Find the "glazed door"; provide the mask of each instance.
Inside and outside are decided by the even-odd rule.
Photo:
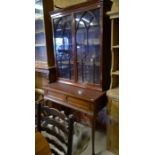
[[[54,33],[55,49],[55,53],[56,61],[58,69],[59,77],[65,79],[73,80],[74,76],[74,63],[72,45],[72,37],[71,22],[72,24],[71,16],[65,16],[63,17],[57,18],[53,20],[54,26]]]
[[[100,29],[100,9],[93,9],[95,10],[91,10],[82,12],[75,14],[76,28],[76,43],[77,59],[78,81],[78,82],[82,83],[99,84],[100,82],[100,55]]]

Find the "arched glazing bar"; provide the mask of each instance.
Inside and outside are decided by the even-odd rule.
[[[55,45],[57,64],[59,71],[60,77],[63,78],[72,79],[73,77],[73,63],[72,46],[71,26],[71,22],[68,16],[56,20],[55,25],[55,36],[54,34],[55,40]]]
[[[78,70],[78,81],[81,82],[90,83],[99,84],[100,80],[99,79],[99,64],[100,66],[99,57],[99,41],[95,38],[99,38],[99,32],[95,32],[95,30],[99,30],[100,29],[94,27],[99,27],[99,21],[96,16],[93,10],[92,11],[88,11],[84,12],[81,14],[77,14],[76,17],[76,43]],[[98,14],[99,17],[99,10],[95,10]],[[98,46],[98,47],[96,46],[97,44]]]

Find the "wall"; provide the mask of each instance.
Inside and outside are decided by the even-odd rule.
[[[89,0],[54,0],[54,5],[58,7],[63,8],[77,4],[88,1],[91,1]]]

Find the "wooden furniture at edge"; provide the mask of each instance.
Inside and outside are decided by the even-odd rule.
[[[107,150],[108,150],[115,153],[117,155],[119,155],[119,99],[118,88],[114,89],[112,89],[107,93],[108,99],[108,106],[107,104],[108,110],[108,116],[109,120],[108,118],[107,131]]]
[[[49,79],[51,83],[44,87],[44,99],[49,100],[55,103],[89,115],[91,119],[92,129],[92,155],[95,155],[94,143],[95,137],[95,130],[96,118],[99,106],[106,106],[105,97],[106,99],[105,92],[109,87],[110,83],[110,32],[110,19],[105,13],[110,10],[111,4],[109,0],[96,0],[92,1],[83,3],[73,6],[58,10],[52,11],[50,13],[53,31],[53,44],[55,56],[56,76],[56,81]]]
[[[45,138],[40,132],[36,131],[35,134],[35,155],[52,155],[51,152],[49,145],[46,139]]]
[[[110,91],[109,89],[107,93],[108,99],[108,103],[107,108],[108,106],[108,113],[109,121],[107,127],[107,149],[113,152],[117,155],[119,154],[119,9],[118,4],[119,6],[119,1],[117,0],[113,0],[113,3],[111,11],[107,13],[110,17],[111,21],[111,53],[112,57],[111,72],[111,80]]]
[[[53,9],[53,2],[50,0],[35,0],[35,83],[36,93],[39,94],[44,94],[43,90],[43,86],[47,84],[48,82],[49,77],[54,68],[55,67],[51,67],[54,66],[54,58],[52,50],[52,36],[46,34],[52,34],[52,31],[50,18],[48,13]]]

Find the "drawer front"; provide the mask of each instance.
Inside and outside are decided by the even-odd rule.
[[[91,112],[93,108],[93,106],[91,102],[89,102],[78,99],[72,97],[68,97],[67,100],[68,104],[72,105],[83,110],[85,110]]]
[[[119,119],[119,105],[118,101],[116,101],[112,100],[111,109],[110,115],[116,119]]]
[[[48,96],[52,98],[57,100],[64,101],[65,103],[66,99],[66,95],[56,92],[52,91],[47,91],[46,94],[46,96]]]

